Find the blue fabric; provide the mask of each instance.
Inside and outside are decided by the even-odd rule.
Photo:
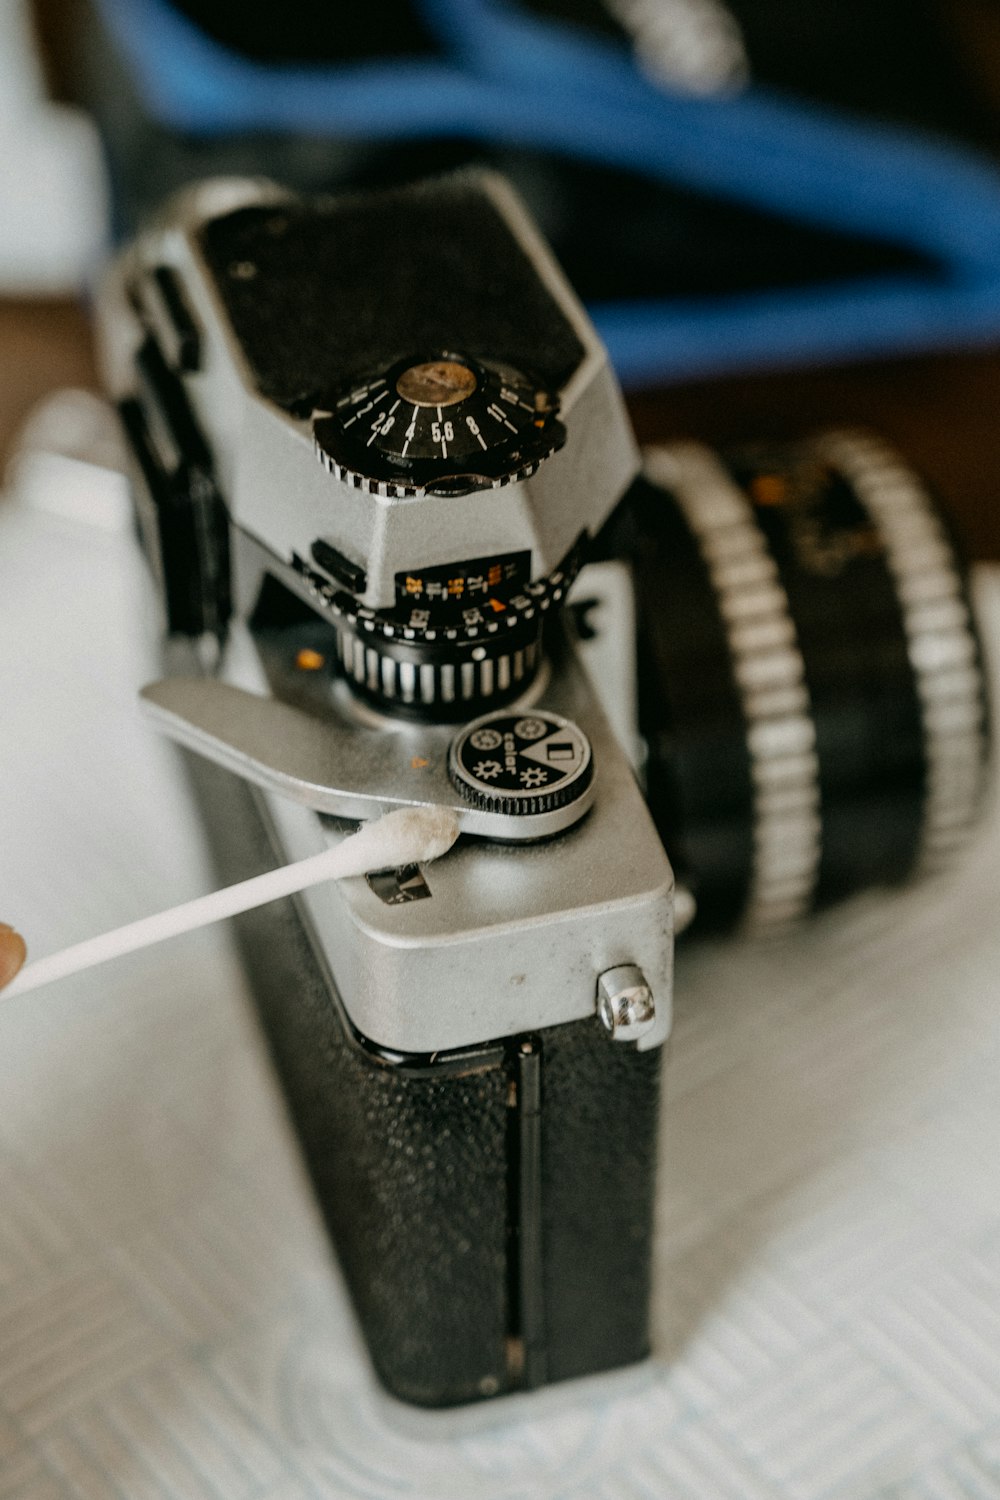
[[[1000,172],[973,153],[933,139],[800,104],[753,87],[731,98],[702,99],[669,92],[645,79],[624,49],[587,34],[536,20],[499,0],[423,0],[424,15],[440,38],[446,57],[322,67],[264,65],[235,56],[206,36],[163,0],[96,0],[153,116],[171,129],[208,136],[263,128],[383,142],[425,137],[475,139],[562,154],[631,170],[830,230],[864,235],[917,250],[935,261],[933,274],[910,273],[776,292],[607,304],[590,308],[625,384],[734,370],[993,341],[1000,337]]]

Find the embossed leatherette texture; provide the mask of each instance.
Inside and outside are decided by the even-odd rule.
[[[236,920],[255,999],[319,1201],[342,1265],[378,1374],[388,1389],[405,1400],[428,1405],[459,1403],[490,1394],[505,1383],[504,1339],[507,1326],[506,1229],[506,1074],[502,1067],[465,1077],[407,1077],[363,1054],[350,1039],[292,901],[275,902]],[[274,866],[275,860],[250,791],[232,775],[190,759],[222,878],[230,882]]]
[[[549,1381],[570,1378],[643,1359],[649,1349],[649,1305],[661,1048],[639,1053],[635,1046],[611,1041],[596,1018],[543,1031],[543,1114],[542,1147],[544,1268],[543,1275]]]
[[[501,1051],[485,1069],[462,1076],[391,1068],[360,1049],[352,1038],[294,904],[286,899],[236,920],[259,1012],[318,1198],[345,1273],[377,1373],[392,1394],[422,1405],[452,1405],[498,1393],[519,1383],[507,1368],[508,1336],[521,1331],[519,1307],[509,1305],[508,1225],[511,1184],[507,1152],[517,1147],[509,1133],[508,1071]],[[595,1019],[542,1031],[541,1144],[543,1347],[538,1379],[559,1380],[628,1363],[647,1353],[659,1055],[611,1042]],[[222,879],[230,882],[274,866],[275,860],[252,792],[232,775],[189,758]]]
[[[261,393],[287,409],[324,396],[363,374],[382,370],[397,359],[439,349],[458,349],[503,360],[556,388],[564,384],[585,354],[578,336],[501,214],[474,175],[460,174],[383,192],[245,208],[208,222],[201,231],[199,244]],[[253,275],[241,278],[231,275],[233,265],[253,266]],[[323,330],[324,337],[302,338],[302,328]]]

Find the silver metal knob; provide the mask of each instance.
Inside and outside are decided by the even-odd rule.
[[[625,965],[606,971],[598,980],[597,1013],[603,1025],[614,1041],[634,1042],[653,1028],[656,1019],[655,1004],[652,992],[641,970],[633,965]]]

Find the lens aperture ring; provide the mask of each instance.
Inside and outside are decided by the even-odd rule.
[[[699,444],[679,444],[645,450],[646,475],[673,495],[696,542],[714,591],[730,654],[731,665],[743,714],[751,777],[753,862],[743,924],[754,931],[779,928],[804,916],[812,906],[819,876],[822,847],[820,774],[814,718],[802,652],[787,595],[750,501],[718,457]]]
[[[895,584],[923,728],[926,777],[918,871],[929,872],[947,860],[965,841],[974,825],[984,791],[988,753],[987,712],[979,647],[954,549],[942,525],[927,489],[886,443],[866,431],[835,431],[819,436],[814,449],[849,481],[883,540],[887,565]]]

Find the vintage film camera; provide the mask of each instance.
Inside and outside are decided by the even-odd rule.
[[[228,769],[205,784],[204,807],[227,877],[312,852],[343,836],[344,824],[408,802],[454,805],[469,836],[439,865],[325,887],[243,925],[251,976],[294,1120],[380,1376],[391,1392],[425,1405],[460,1402],[638,1360],[646,1351],[660,1048],[670,1027],[672,872],[634,776],[567,641],[541,639],[541,622],[560,613],[587,537],[599,531],[637,470],[637,452],[606,356],[571,292],[508,190],[494,177],[463,176],[397,192],[310,204],[258,185],[220,183],[197,190],[123,260],[104,307],[106,364],[141,475],[139,511],[164,587],[172,637],[199,643],[180,675],[149,689],[148,703],[168,732]],[[203,677],[191,673],[207,639],[225,643]]]
[[[607,357],[577,301],[509,189],[492,175],[464,174],[380,193],[307,202],[260,181],[220,180],[189,191],[118,262],[100,317],[106,373],[130,443],[140,527],[166,603],[168,676],[143,694],[158,725],[194,752],[191,768],[223,878],[237,879],[330,845],[360,820],[405,803],[443,803],[459,812],[465,837],[437,866],[380,872],[264,908],[239,924],[253,990],[310,1172],[381,1380],[393,1394],[423,1405],[451,1405],[627,1364],[646,1354],[660,1059],[670,1025],[673,881],[665,841],[703,924],[776,927],[850,888],[903,874],[963,836],[976,812],[985,753],[982,675],[964,582],[926,493],[893,457],[865,436],[835,433],[795,451],[718,457],[693,444],[653,453],[646,481]]]

